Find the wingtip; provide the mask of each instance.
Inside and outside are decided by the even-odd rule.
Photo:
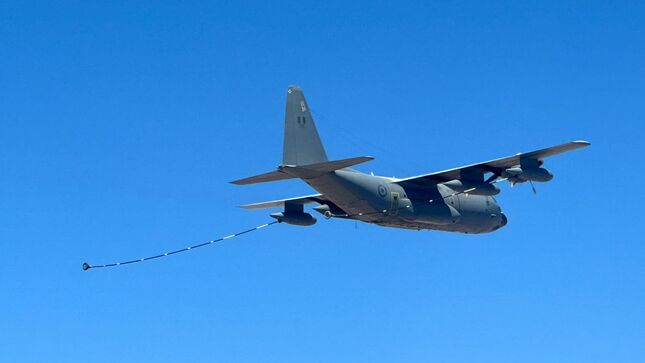
[[[590,142],[583,140],[577,140],[572,142],[575,144],[577,144],[583,146],[590,146],[591,144]]]

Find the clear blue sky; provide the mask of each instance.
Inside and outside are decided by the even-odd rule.
[[[277,2],[3,1],[0,8],[0,358],[4,362],[214,362],[421,362],[642,362],[645,355],[645,245],[643,237],[643,146],[645,110],[645,8],[641,2],[550,1],[468,2]],[[311,193],[306,184],[294,181],[246,187],[231,186],[228,181],[273,169],[280,160],[285,91],[290,83],[304,88],[328,152],[332,159],[372,154],[376,160],[358,169],[400,177],[443,169],[578,139],[590,140],[593,147],[548,160],[557,178],[539,186],[535,197],[527,185],[505,189],[498,199],[509,218],[509,226],[491,235],[467,235],[387,229],[345,221],[322,221],[310,228],[280,225],[208,248],[148,263],[108,270],[81,271],[81,262],[100,263],[139,257],[212,239],[269,221],[266,211],[248,212],[235,207],[240,204]]]

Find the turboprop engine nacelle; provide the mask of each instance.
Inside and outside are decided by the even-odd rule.
[[[554,176],[551,172],[544,168],[538,167],[513,167],[505,170],[505,173],[512,179],[516,179],[521,182],[528,181],[543,182],[547,182],[553,179]]]
[[[442,184],[457,192],[463,192],[474,195],[493,196],[500,193],[500,189],[496,186],[492,184],[488,183],[475,181],[461,180],[455,179]]]
[[[274,213],[269,216],[276,219],[280,222],[283,222],[289,224],[301,226],[310,226],[316,223],[318,221],[313,216],[308,213],[300,212],[292,212],[288,211],[286,212]]]

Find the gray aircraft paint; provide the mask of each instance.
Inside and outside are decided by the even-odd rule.
[[[499,188],[490,183],[497,178],[505,178],[515,184],[529,181],[544,182],[553,179],[553,174],[541,167],[545,157],[587,146],[587,142],[577,141],[531,152],[439,172],[401,179],[364,174],[349,167],[370,160],[371,156],[332,161],[328,160],[303,92],[298,86],[290,86],[287,91],[287,97],[284,128],[283,162],[275,171],[232,182],[241,185],[295,178],[300,178],[321,194],[242,206],[251,209],[282,207],[285,211],[270,215],[283,222],[299,225],[310,225],[315,223],[316,219],[304,211],[304,204],[315,202],[321,205],[313,209],[328,216],[352,219],[383,226],[418,230],[425,229],[467,233],[485,233],[494,231],[506,225],[508,220],[492,195],[499,193]],[[493,175],[486,179],[485,174]]]
[[[293,86],[288,88],[285,116],[283,152],[283,165],[305,165],[318,163],[328,161],[327,156],[322,144],[309,108],[303,93],[299,87]]]

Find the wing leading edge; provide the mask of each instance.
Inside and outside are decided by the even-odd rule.
[[[545,158],[581,148],[587,147],[591,144],[586,141],[574,141],[558,145],[525,153],[519,153],[515,155],[460,167],[433,173],[420,175],[397,180],[396,182],[402,184],[414,184],[418,185],[435,184],[457,179],[483,181],[483,175],[488,172],[492,173],[497,176],[501,175],[504,170],[521,164],[522,160],[541,160]]]

